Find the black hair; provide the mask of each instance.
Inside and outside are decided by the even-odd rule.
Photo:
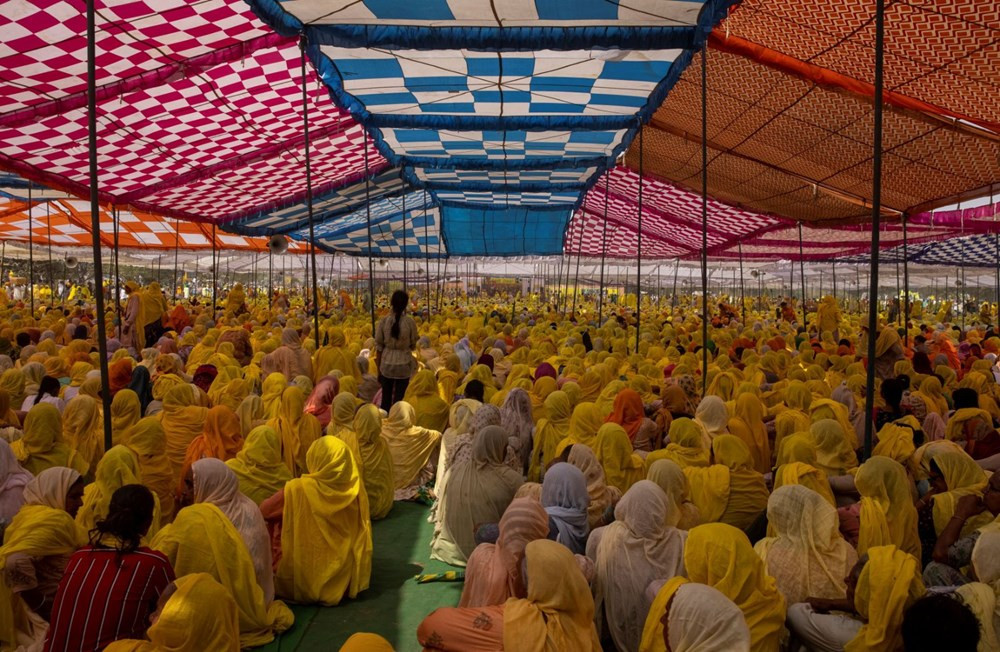
[[[57,398],[61,388],[61,384],[58,379],[51,376],[45,375],[40,382],[38,391],[32,405],[37,405],[42,398],[47,394]]]
[[[880,393],[888,405],[894,412],[898,412],[900,408],[900,404],[905,387],[903,383],[897,378],[890,378],[883,381],[880,387]]]
[[[16,344],[20,347],[23,348],[29,345],[31,341],[30,335],[26,332],[20,332],[16,334],[15,339]]]
[[[153,514],[155,502],[152,493],[145,485],[131,484],[120,487],[114,492],[111,498],[107,517],[96,522],[96,527],[90,532],[91,546],[97,546],[104,535],[111,535],[119,540],[115,548],[119,556],[135,552],[140,546],[141,540],[148,530]]]
[[[474,379],[466,383],[464,394],[466,398],[474,399],[483,402],[484,400],[484,391],[485,389],[483,383],[478,380]]]
[[[979,408],[979,393],[973,388],[957,388],[952,395],[955,409],[970,408]]]
[[[73,340],[82,340],[87,339],[89,335],[88,330],[86,326],[81,324],[74,329]]]
[[[402,290],[397,290],[392,294],[390,302],[395,318],[390,331],[393,338],[398,338],[400,335],[400,320],[409,302],[408,294]]]
[[[944,594],[931,594],[917,600],[905,612],[901,628],[904,648],[905,652],[926,652],[946,649],[955,652],[973,652],[977,649],[980,638],[980,628],[977,618],[966,605],[950,595]]]

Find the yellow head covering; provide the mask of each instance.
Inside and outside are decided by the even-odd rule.
[[[606,423],[598,429],[594,451],[605,473],[605,479],[608,485],[618,488],[623,494],[634,484],[645,477],[645,468],[642,458],[634,452],[626,432],[620,425],[613,423]]]
[[[348,448],[337,438],[323,437],[312,444],[306,458],[307,474],[286,484],[282,536],[283,555],[276,573],[276,592],[297,601],[336,606],[345,595],[352,598],[368,587],[371,572],[372,544],[368,502],[357,467]]]
[[[77,514],[76,521],[88,533],[96,527],[96,522],[104,519],[108,516],[111,497],[117,489],[130,484],[143,484],[138,457],[125,446],[119,445],[111,448],[101,459],[96,468],[95,481],[86,487],[83,499],[83,505]],[[160,528],[160,515],[159,502],[154,495],[154,506],[153,521],[146,536],[153,537]]]
[[[280,439],[277,432],[272,427],[265,425],[252,429],[242,448],[235,458],[226,461],[227,466],[234,471],[238,479],[241,492],[258,504],[275,494],[279,490],[292,478],[292,474],[282,461]]]
[[[123,444],[136,454],[143,483],[158,499],[163,520],[170,520],[174,511],[176,483],[170,463],[166,456],[166,438],[161,422],[155,417],[146,417],[141,419],[123,434]]]
[[[855,480],[856,487],[861,496],[860,507],[860,528],[857,548],[860,555],[874,547],[892,545],[919,558],[922,552],[917,527],[918,517],[911,494],[912,485],[902,465],[887,457],[875,455],[859,467]]]
[[[690,580],[714,587],[735,603],[743,613],[751,634],[751,651],[764,652],[778,649],[784,626],[786,605],[783,597],[777,589],[775,580],[766,573],[762,561],[754,552],[745,534],[736,528],[725,524],[712,523],[696,527],[690,531],[684,550],[685,569]]]
[[[360,465],[366,494],[368,498],[370,515],[373,520],[384,518],[392,508],[394,496],[394,474],[392,458],[386,441],[381,437],[382,419],[380,410],[372,404],[364,404],[354,416],[354,430],[357,436],[360,453]]]
[[[47,469],[55,467],[70,467],[85,476],[89,471],[90,466],[86,459],[75,450],[61,441],[62,426],[60,413],[56,407],[50,403],[39,403],[32,407],[25,418],[23,437],[12,443],[11,448],[18,462],[23,468],[36,476]]]
[[[120,443],[124,433],[142,417],[141,406],[138,396],[132,389],[122,389],[116,393],[111,403],[112,433],[114,443]]]
[[[530,542],[524,550],[528,577],[528,593],[525,599],[512,598],[506,602],[504,610],[504,649],[528,652],[545,652],[549,650],[600,650],[601,646],[594,623],[594,602],[587,582],[568,548],[553,541],[541,539]]]
[[[249,647],[267,644],[274,639],[274,634],[287,630],[295,620],[291,611],[278,599],[266,605],[263,591],[257,582],[253,562],[239,532],[225,514],[214,504],[203,502],[188,506],[179,511],[173,523],[163,528],[152,541],[152,547],[166,555],[177,575],[183,576],[195,573],[208,573],[225,587],[236,602],[238,611],[240,647]]]
[[[924,595],[925,588],[921,578],[920,564],[917,559],[893,546],[879,546],[868,550],[869,559],[860,575],[854,597],[855,606],[858,612],[866,621],[855,637],[844,646],[845,652],[891,652],[902,648],[901,629],[904,611],[915,601]]]

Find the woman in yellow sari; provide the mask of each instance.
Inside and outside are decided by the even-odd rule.
[[[784,627],[786,603],[773,578],[767,574],[762,561],[754,552],[745,534],[734,527],[719,523],[711,523],[694,528],[689,532],[684,551],[685,570],[690,581],[712,586],[736,604],[742,612],[751,633],[751,652],[774,652],[779,649]]]
[[[809,413],[813,397],[806,384],[800,381],[791,381],[784,391],[784,408],[779,411],[775,418],[775,449],[779,448],[783,439],[795,433],[808,431],[811,421]]]
[[[192,441],[202,433],[209,408],[195,405],[195,388],[188,384],[180,384],[172,387],[163,398],[163,410],[158,416],[166,438],[166,453],[176,482],[180,481],[182,471],[188,447]]]
[[[584,444],[592,449],[596,448],[597,432],[604,422],[604,418],[601,414],[595,403],[584,402],[579,404],[574,409],[569,424],[569,430],[567,435],[557,446],[555,453],[558,457],[569,445]]]
[[[301,389],[295,386],[289,386],[283,391],[277,417],[271,419],[268,423],[278,434],[281,441],[282,457],[286,466],[295,478],[305,471],[305,456],[311,444],[322,436],[322,428],[315,416],[304,412],[305,396]]]
[[[103,423],[98,403],[94,398],[80,395],[74,398],[67,405],[62,417],[62,430],[63,440],[71,447],[78,452],[88,465],[88,470],[84,475],[91,478],[94,470],[104,451],[104,436]]]
[[[668,504],[666,525],[676,527],[681,530],[688,530],[702,523],[700,512],[691,499],[690,484],[682,468],[671,460],[661,459],[650,465],[647,475],[647,479],[657,484],[664,492],[667,498]]]
[[[668,433],[669,442],[665,449],[652,452],[645,459],[646,468],[649,469],[656,461],[664,459],[671,460],[683,469],[687,467],[708,467],[710,463],[709,450],[703,447],[703,431],[692,419],[684,418],[672,420]]]
[[[317,603],[328,606],[338,605],[345,596],[353,598],[369,587],[373,551],[368,499],[351,453],[339,439],[325,436],[312,444],[307,454],[306,473],[285,486],[281,533],[282,557],[277,568],[275,584],[277,593],[296,602]]]
[[[449,416],[449,405],[440,397],[436,379],[434,373],[428,369],[423,369],[416,374],[410,382],[404,395],[404,400],[412,405],[416,414],[415,424],[420,427],[441,432],[447,427]]]
[[[177,579],[156,620],[147,631],[148,641],[128,640],[119,640],[105,648],[105,652],[198,652],[209,650],[220,652],[238,652],[240,648],[239,612],[235,601],[226,588],[207,573],[193,573]]]
[[[250,432],[242,448],[234,458],[226,461],[227,466],[234,471],[239,481],[240,491],[258,505],[282,489],[288,481],[292,479],[292,475],[282,460],[279,434],[270,426],[264,425],[255,428]]]
[[[853,428],[846,434],[842,425],[836,420],[827,418],[814,421],[810,427],[810,433],[816,445],[817,455],[816,467],[825,472],[828,477],[841,476],[858,467],[858,461],[855,451],[849,441],[854,439]]]
[[[713,442],[713,453],[716,463],[706,468],[688,467],[683,470],[690,485],[692,502],[696,505],[704,522],[722,522],[746,531],[759,517],[767,507],[768,491],[762,475],[752,469],[749,450],[740,439],[732,435],[719,435]]]
[[[347,341],[343,329],[338,327],[332,327],[327,332],[328,342],[315,353],[314,360],[313,381],[318,383],[320,379],[334,371],[338,371],[345,376],[351,376],[360,381],[360,370],[356,362],[356,357],[347,348]]]
[[[927,464],[930,470],[931,490],[917,504],[918,513],[931,504],[935,531],[939,535],[955,513],[957,502],[962,496],[971,495],[981,496],[988,482],[988,476],[965,451],[945,449],[934,454]],[[993,519],[987,511],[978,517],[967,519],[960,536],[967,536]]]
[[[416,426],[414,408],[406,401],[400,401],[393,405],[387,417],[382,422],[382,436],[387,443],[393,463],[393,472],[396,500],[409,500],[420,492],[421,488],[433,479],[434,474],[430,466],[441,439],[441,433]]]
[[[854,594],[854,603],[857,613],[866,621],[855,637],[842,647],[847,652],[892,652],[903,648],[901,629],[904,614],[908,607],[925,594],[925,587],[921,578],[920,563],[918,559],[892,546],[882,546],[869,549],[868,560],[860,574]]]
[[[912,392],[913,396],[921,400],[924,404],[928,412],[933,412],[939,415],[942,419],[946,419],[949,409],[947,400],[943,394],[943,387],[940,379],[935,376],[929,376],[921,382],[917,391]]]
[[[277,418],[280,407],[282,395],[288,384],[286,377],[280,373],[271,373],[265,379],[262,386],[261,395],[265,414],[267,419]],[[343,391],[343,383],[341,386]]]
[[[921,559],[921,544],[918,532],[918,515],[913,503],[913,484],[902,465],[889,458],[876,455],[864,462],[858,469],[855,479],[855,485],[861,497],[859,516],[860,526],[857,546],[858,554],[863,555],[871,548],[887,545],[893,545],[917,558]]]
[[[540,482],[545,469],[552,460],[556,458],[556,450],[560,442],[569,435],[572,410],[569,397],[565,392],[558,390],[553,392],[546,398],[544,403],[546,416],[537,422],[537,426],[533,438],[533,448],[529,465],[528,480],[532,482]]]
[[[631,486],[645,477],[645,467],[642,459],[638,454],[634,453],[627,434],[621,426],[615,423],[606,423],[598,430],[596,443],[594,451],[604,471],[606,484],[616,488],[624,494]]]
[[[603,387],[595,403],[603,422],[614,411],[614,401],[619,392],[626,387],[624,382],[619,380],[613,380]]]
[[[22,438],[12,443],[11,448],[19,464],[26,470],[36,476],[47,469],[55,467],[70,467],[82,475],[88,474],[90,466],[87,460],[74,449],[62,442],[62,426],[60,413],[56,407],[49,403],[39,403],[30,409],[24,421],[24,430]]]
[[[178,577],[196,573],[207,573],[224,586],[237,603],[241,647],[265,645],[293,625],[294,616],[285,604],[277,600],[266,603],[263,590],[257,581],[253,563],[241,535],[227,516],[215,505],[208,503],[198,503],[182,508],[173,523],[163,528],[153,539],[151,547],[165,554]]]
[[[730,432],[745,442],[751,454],[752,468],[762,474],[771,471],[771,451],[766,426],[764,422],[765,408],[758,397],[749,393],[742,393],[736,397],[733,417],[729,418],[728,427]]]
[[[137,456],[139,471],[142,482],[154,495],[158,502],[161,514],[161,521],[165,523],[172,519],[175,509],[175,495],[177,483],[166,454],[166,438],[161,422],[155,417],[144,417],[126,431],[123,437],[123,444]]]
[[[510,598],[504,604],[481,607],[444,607],[433,612],[418,626],[417,639],[425,650],[461,650],[465,652],[486,652],[496,650],[572,650],[576,652],[600,652],[601,646],[594,623],[594,602],[584,576],[572,553],[564,546],[553,541],[535,540],[525,546],[525,566],[528,577],[527,598]]]
[[[847,589],[845,579],[857,562],[858,554],[839,532],[839,520],[836,510],[815,492],[799,485],[790,485],[780,488],[769,498],[767,510],[768,520],[777,535],[760,540],[754,547],[789,605],[804,602],[809,598],[837,599],[845,596]]]
[[[20,646],[41,648],[58,582],[70,556],[87,542],[87,536],[73,520],[81,504],[83,481],[79,473],[67,468],[49,468],[24,486],[24,503],[5,530],[0,550],[0,598],[0,650],[14,650]]]
[[[361,456],[358,435],[354,429],[355,412],[358,408],[357,401],[353,395],[341,393],[334,398],[330,411],[331,419],[326,431],[327,435],[337,437],[344,441],[353,454],[360,465],[359,470],[364,476],[364,467],[360,460]]]
[[[809,433],[799,433],[786,438],[778,450],[773,486],[774,489],[788,484],[799,484],[809,488],[826,498],[831,505],[837,506],[826,474],[817,467],[817,453],[815,443]]]
[[[449,404],[454,400],[461,377],[461,360],[455,353],[444,356],[444,367],[437,370],[436,375],[439,393],[442,400]]]
[[[76,521],[85,532],[95,529],[97,521],[107,518],[112,495],[117,489],[130,484],[144,484],[137,455],[124,445],[117,445],[108,450],[97,465],[94,482],[86,486],[83,498],[83,505],[77,514]],[[154,502],[153,519],[146,536],[151,539],[159,530],[161,523],[161,512],[159,502],[154,493]]]
[[[557,390],[557,383],[555,379],[550,376],[542,376],[535,380],[529,393],[529,398],[531,399],[532,415],[532,419],[536,425],[543,418],[547,416],[544,404],[546,398],[552,393]]]
[[[354,417],[353,426],[360,452],[359,465],[369,505],[370,519],[376,520],[386,517],[393,506],[394,490],[393,461],[386,441],[381,437],[382,419],[379,409],[374,404],[366,404],[359,409]]]
[[[9,395],[11,404],[19,407],[24,403],[26,383],[25,377],[19,369],[6,369],[0,376],[0,388],[4,389]]]
[[[111,403],[112,427],[113,442],[120,445],[124,433],[142,417],[141,410],[141,405],[137,394],[132,389],[123,389],[116,393]]]
[[[588,511],[588,526],[592,530],[603,524],[606,510],[618,500],[622,494],[618,489],[610,486],[606,483],[603,470],[593,451],[587,446],[583,444],[574,444],[570,450],[566,461],[581,470],[587,483],[587,489],[590,500]]]

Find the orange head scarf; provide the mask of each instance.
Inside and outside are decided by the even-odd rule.
[[[112,363],[109,368],[109,380],[110,390],[112,395],[127,387],[131,381],[133,366],[131,358],[122,358]]]
[[[611,413],[604,422],[620,424],[628,435],[630,441],[634,440],[643,422],[645,416],[642,398],[635,390],[627,388],[620,391],[615,397]]]

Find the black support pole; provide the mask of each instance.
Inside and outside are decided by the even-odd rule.
[[[366,214],[366,222],[368,246],[369,280],[369,292],[370,314],[372,333],[373,338],[375,335],[375,288],[374,277],[373,244],[371,234],[370,188],[370,178],[368,144],[367,134],[363,134],[365,140],[364,151]]]
[[[35,312],[34,293],[34,264],[33,255],[34,251],[33,238],[33,217],[32,184],[29,180],[28,187],[28,219],[29,241],[29,281],[28,288],[30,309],[33,317]],[[97,238],[97,232],[95,231],[93,237]],[[100,284],[100,278],[98,278],[96,283]],[[99,285],[95,286],[100,289]]]
[[[907,215],[903,214],[902,219],[903,245],[903,270],[904,292],[904,318],[903,322],[904,334],[904,346],[909,346],[909,328],[908,328],[910,313],[910,299],[909,282],[908,259]]]
[[[876,330],[878,318],[879,239],[880,233],[883,124],[883,85],[885,0],[876,0],[875,30],[874,95],[872,215],[870,268],[866,393],[866,408],[864,438],[864,456],[866,460],[871,454],[874,428],[875,384],[875,356]]]
[[[802,294],[802,309],[803,325],[805,336],[808,340],[807,300],[806,280],[804,274],[804,261],[802,233],[802,224],[800,220],[798,224],[799,252],[800,254],[799,264],[800,270],[800,278]]]
[[[101,256],[100,225],[100,210],[98,188],[96,80],[96,21],[95,0],[86,0],[87,24],[87,63],[89,186],[95,290],[99,366],[101,374],[101,399],[103,407],[104,444],[105,450],[112,448],[111,402],[109,380],[103,283],[103,268]]]
[[[639,349],[641,318],[641,288],[642,276],[641,272],[642,258],[642,214],[643,192],[644,157],[644,130],[639,123],[639,168],[638,173],[639,177],[638,192],[638,224],[637,233],[638,237],[637,256],[636,293],[637,298],[636,313],[636,330],[635,353],[638,354]]]
[[[313,307],[313,339],[317,349],[322,345],[319,328],[319,310],[314,221],[313,196],[311,181],[311,157],[306,67],[306,38],[304,34],[300,42],[300,55],[302,102],[302,118],[303,122],[306,198],[309,232],[309,251],[312,274],[311,278]]]
[[[746,308],[745,291],[744,272],[742,252],[742,243],[738,241],[739,264],[740,286],[740,293],[742,316],[742,321],[744,328],[746,325]]]
[[[708,116],[707,105],[707,56],[708,48],[706,43],[702,50],[701,65],[701,102],[702,140],[701,144],[702,162],[702,194],[701,198],[702,218],[701,274],[702,278],[702,388],[703,394],[707,392],[708,372],[708,299],[707,232],[708,162],[707,129]]]
[[[598,327],[601,326],[603,319],[603,306],[605,295],[605,267],[607,248],[607,225],[609,198],[609,186],[610,170],[605,170],[604,216],[602,228],[602,241],[601,258],[600,281],[600,291],[598,305],[599,312],[598,319]]]

